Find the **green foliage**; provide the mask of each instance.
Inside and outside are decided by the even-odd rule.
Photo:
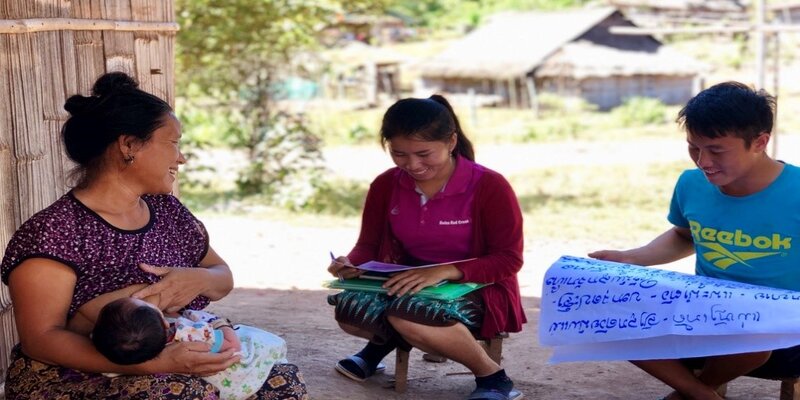
[[[367,128],[363,124],[358,124],[354,126],[349,130],[348,138],[354,143],[361,143],[365,142],[369,139],[373,139],[374,133]]]
[[[186,127],[190,137],[227,142],[235,147],[247,149],[250,165],[238,178],[239,188],[245,193],[275,193],[277,189],[267,186],[283,183],[308,168],[313,170],[320,156],[316,137],[307,130],[302,119],[295,119],[276,109],[278,83],[288,77],[312,74],[300,60],[299,54],[318,47],[317,33],[329,23],[337,13],[352,11],[371,12],[383,9],[385,0],[323,1],[273,0],[176,0],[176,7],[181,30],[177,42],[177,76],[178,93],[188,96],[182,114],[189,121]],[[203,99],[207,104],[200,105],[197,99]]]
[[[239,139],[243,141],[242,145],[248,149],[250,163],[242,173],[237,181],[237,186],[243,195],[264,194],[270,197],[279,195],[284,185],[293,180],[304,180],[313,175],[322,168],[322,154],[320,148],[320,140],[306,128],[306,124],[303,117],[280,112],[273,115],[268,123],[248,128]]]
[[[301,189],[299,195],[288,197],[280,204],[285,208],[294,211],[300,211],[341,216],[355,216],[361,214],[368,187],[367,183],[340,179],[326,178],[319,175],[307,181],[305,190]]]
[[[190,96],[176,98],[176,113],[182,124],[183,136],[183,144],[188,148],[199,145],[203,147],[225,147],[233,145],[237,127],[241,122],[241,116],[234,112],[225,113],[217,112],[213,103],[205,104]]]
[[[538,141],[566,139],[577,139],[581,133],[589,127],[583,123],[579,117],[571,116],[565,116],[561,118],[548,119],[529,125],[526,135],[523,137],[523,141]]]
[[[667,108],[659,99],[644,97],[631,97],[625,100],[623,104],[613,109],[611,113],[620,126],[627,127],[643,126],[653,124],[660,124],[665,122]]]
[[[200,177],[208,173],[212,174],[216,172],[216,168],[196,162],[199,157],[199,152],[209,147],[209,142],[193,137],[186,137],[181,140],[182,153],[188,162],[182,168],[181,178],[179,181],[181,191],[188,190],[200,190],[207,189],[212,185],[209,181]]]
[[[674,185],[682,170],[693,167],[687,157],[685,161],[664,163],[599,165],[595,164],[556,166],[532,170],[510,177],[510,182],[515,189],[524,215],[527,236],[547,240],[557,237],[566,240],[578,240],[593,237],[606,242],[627,241],[640,237],[644,240],[652,239],[653,235],[670,226],[665,217]]]
[[[599,108],[595,105],[580,97],[570,96],[563,96],[549,92],[545,92],[538,95],[539,112],[541,116],[552,116],[573,115],[579,113],[595,111]]]
[[[372,108],[371,109],[353,110],[325,109],[318,109],[308,115],[309,129],[319,135],[327,145],[356,144],[374,144],[379,142],[379,133],[380,123],[384,109]]]
[[[409,16],[421,26],[437,29],[446,28],[475,28],[483,22],[484,17],[500,11],[517,10],[521,11],[530,10],[554,10],[581,6],[587,4],[590,0],[397,0],[389,3],[388,8],[396,13]]]

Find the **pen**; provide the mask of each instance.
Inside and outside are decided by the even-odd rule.
[[[339,282],[344,282],[344,278],[342,277],[341,272],[337,272],[337,274]],[[332,251],[329,251],[330,256],[332,261],[336,262],[337,261]]]

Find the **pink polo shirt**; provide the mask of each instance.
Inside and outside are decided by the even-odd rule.
[[[413,178],[402,170],[398,186],[392,193],[389,221],[392,234],[401,242],[406,252],[412,257],[423,262],[437,263],[469,258],[474,219],[472,213],[476,185],[482,173],[482,169],[473,162],[459,156],[456,160],[455,170],[441,191],[425,202],[425,196],[419,191]]]

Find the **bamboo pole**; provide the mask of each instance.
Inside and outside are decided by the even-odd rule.
[[[67,30],[80,31],[110,31],[133,32],[177,32],[180,26],[174,22],[123,21],[112,21],[100,19],[53,18],[38,18],[34,19],[0,20],[0,33],[9,33],[16,34],[49,31],[63,31]]]
[[[16,189],[12,177],[14,173],[13,168],[12,145],[13,141],[12,137],[11,106],[10,101],[0,101],[0,203],[8,206],[0,207],[0,249],[4,249],[17,225],[15,213],[17,200]],[[13,315],[8,288],[0,283],[0,335],[0,386],[0,392],[2,394],[8,361],[8,352],[17,341],[14,331]],[[0,99],[9,99],[11,94],[10,57],[0,57]],[[0,54],[9,54],[9,38],[0,34]]]
[[[129,31],[105,31],[103,34],[103,40],[106,70],[111,71],[121,71],[132,75],[135,73],[134,50],[133,46],[134,38],[134,33]],[[118,1],[104,3],[101,14],[104,20],[131,20],[131,7],[130,0],[116,0]]]

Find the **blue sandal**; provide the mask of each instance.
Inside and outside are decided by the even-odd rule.
[[[507,394],[505,392],[495,389],[480,388],[476,388],[470,395],[466,400],[522,400],[524,396],[521,392],[515,389],[511,389]]]
[[[335,367],[336,371],[349,378],[358,382],[362,382],[376,373],[380,373],[384,372],[386,368],[385,364],[380,363],[372,370],[365,360],[355,355],[352,355],[342,360],[338,361]]]

